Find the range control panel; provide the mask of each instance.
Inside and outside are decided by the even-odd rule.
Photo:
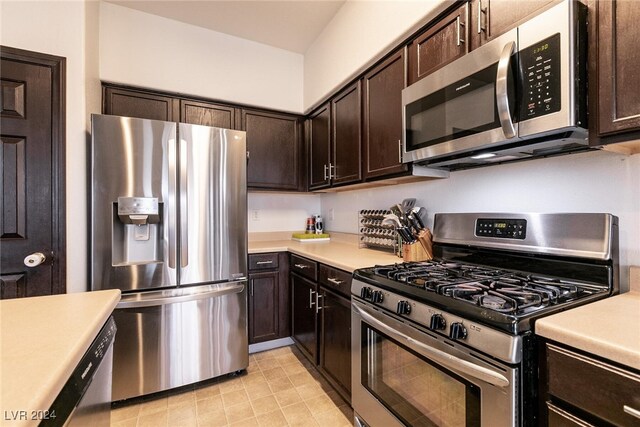
[[[475,232],[476,236],[481,237],[507,238],[512,239],[520,239],[522,240],[526,238],[527,222],[525,219],[478,219],[476,222],[476,228]]]
[[[560,111],[561,107],[561,100],[560,34],[558,33],[536,44],[520,50],[519,54],[523,76],[523,100],[520,113],[522,120],[533,118]]]

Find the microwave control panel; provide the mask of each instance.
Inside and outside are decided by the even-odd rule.
[[[542,41],[519,51],[521,70],[523,77],[523,101],[521,105],[520,120],[525,120],[561,111],[561,87],[560,34],[558,33]]]
[[[475,232],[476,236],[481,237],[507,238],[524,240],[526,238],[527,222],[525,219],[477,219]]]

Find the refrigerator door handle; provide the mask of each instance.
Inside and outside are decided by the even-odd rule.
[[[189,220],[188,203],[188,174],[187,141],[181,138],[180,139],[179,151],[180,173],[179,183],[180,187],[179,201],[180,205],[180,257],[181,259],[180,266],[185,267],[189,264],[188,243],[188,224]]]
[[[147,307],[165,305],[193,301],[202,299],[215,298],[231,294],[235,294],[243,292],[246,286],[246,282],[229,282],[227,287],[220,288],[218,287],[201,292],[189,293],[180,293],[176,295],[156,295],[148,297],[142,296],[135,294],[135,299],[127,300],[126,294],[121,301],[117,304],[116,309],[126,309]]]
[[[167,149],[168,153],[168,166],[169,170],[168,185],[168,232],[168,267],[175,270],[177,261],[177,205],[178,202],[176,197],[177,195],[177,157],[175,140],[169,140]]]

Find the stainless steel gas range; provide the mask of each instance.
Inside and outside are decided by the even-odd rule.
[[[534,333],[535,319],[597,300],[618,292],[618,219],[610,214],[522,214],[483,213],[479,214],[436,214],[434,226],[434,260],[356,269],[352,283],[352,400],[357,425],[376,426],[537,426],[537,353]]]

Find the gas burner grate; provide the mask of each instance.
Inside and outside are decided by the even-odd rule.
[[[377,266],[373,268],[374,274],[407,285],[463,301],[487,309],[515,315],[578,298],[585,292],[580,283],[562,279],[522,273],[507,270],[476,265],[434,260],[433,261],[402,263],[386,266]]]

